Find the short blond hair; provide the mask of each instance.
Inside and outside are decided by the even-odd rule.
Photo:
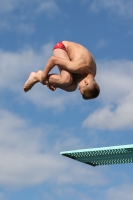
[[[99,94],[100,93],[100,89],[98,85],[95,80],[91,80],[87,86],[86,86],[82,95],[83,99],[87,100],[96,98]]]

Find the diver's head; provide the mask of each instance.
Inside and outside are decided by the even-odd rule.
[[[87,76],[79,82],[79,89],[81,94],[83,98],[83,99],[87,100],[95,98],[99,95],[100,91],[100,89],[98,85],[94,79],[93,76]]]

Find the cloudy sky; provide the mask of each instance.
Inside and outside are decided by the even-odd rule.
[[[131,200],[133,195],[133,185],[132,164],[94,167],[69,159],[60,155],[61,151],[82,149],[120,145],[133,144],[133,53],[133,0],[92,0],[72,0],[0,0],[0,200],[78,200],[109,200],[113,199],[120,200]],[[23,93],[23,86],[31,71],[36,71],[44,68],[47,61],[52,54],[52,48],[57,41],[67,40],[76,42],[81,44],[88,48],[95,58],[98,67],[96,79],[100,86],[101,90],[100,96],[97,99],[88,101],[83,100],[78,90],[72,93],[68,93],[57,89],[54,93],[40,84],[35,85],[32,90],[27,93]]]

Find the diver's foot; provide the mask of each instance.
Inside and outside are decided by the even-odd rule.
[[[29,77],[25,84],[24,85],[24,86],[23,88],[26,93],[28,91],[38,82],[35,77],[36,73],[34,72],[32,72]]]

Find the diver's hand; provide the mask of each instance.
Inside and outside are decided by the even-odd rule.
[[[47,74],[43,73],[41,77],[41,78],[40,82],[45,85],[47,81]]]
[[[55,91],[57,87],[55,84],[46,83],[47,86],[50,90]]]

